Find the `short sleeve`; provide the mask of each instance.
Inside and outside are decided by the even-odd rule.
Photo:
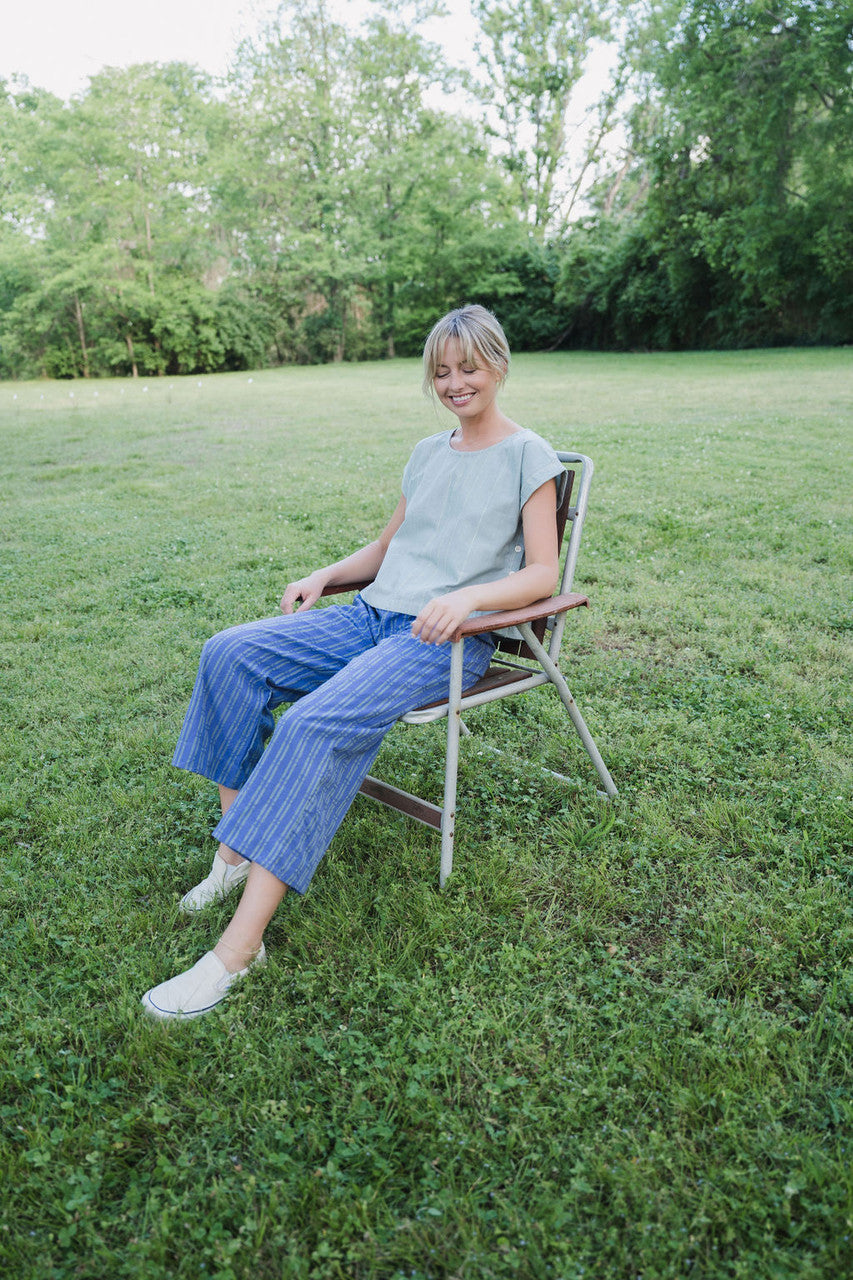
[[[408,501],[416,487],[427,463],[430,453],[435,449],[437,440],[441,440],[441,436],[433,436],[420,441],[415,447],[406,464],[403,471],[401,487],[403,495]]]
[[[551,446],[541,438],[535,436],[526,440],[524,444],[520,474],[519,507],[521,508],[538,488],[552,478],[557,480],[557,495],[558,503],[565,480],[565,469]]]

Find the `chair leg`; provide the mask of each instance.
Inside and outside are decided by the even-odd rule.
[[[573,698],[563,675],[534,634],[529,624],[524,623],[518,627],[524,638],[556,688],[588,755],[594,766],[603,785],[608,798],[613,799],[618,796],[618,791],[593,739]]]
[[[452,870],[455,824],[460,730],[462,725],[461,706],[464,638],[452,644],[447,723],[447,741],[445,783],[441,830],[440,887],[443,887]]]

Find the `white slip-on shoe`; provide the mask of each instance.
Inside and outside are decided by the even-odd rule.
[[[258,953],[248,966],[235,973],[229,972],[220,958],[212,950],[205,954],[194,966],[146,992],[142,999],[143,1008],[152,1017],[163,1020],[185,1020],[201,1016],[215,1008],[226,998],[231,987],[255,967],[265,963],[266,953],[262,943]]]
[[[217,851],[210,871],[207,877],[185,894],[179,904],[180,910],[187,913],[192,913],[202,910],[213,902],[222,900],[236,887],[244,882],[248,875],[251,862],[244,861],[235,866],[225,862]]]

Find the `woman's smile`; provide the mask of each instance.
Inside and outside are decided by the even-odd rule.
[[[499,385],[497,377],[493,371],[475,361],[468,361],[456,340],[448,340],[442,356],[442,362],[438,365],[434,377],[434,387],[441,401],[458,416],[465,414],[467,422],[469,406],[475,415],[488,413],[493,407]]]

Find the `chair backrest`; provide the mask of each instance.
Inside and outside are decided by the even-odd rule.
[[[585,455],[557,450],[557,456],[566,468],[566,477],[556,514],[558,553],[562,552],[566,526],[569,525],[569,536],[566,545],[559,594],[571,592],[588,500],[589,488],[593,471],[593,462]],[[531,625],[534,633],[543,644],[546,632],[551,630],[551,637],[547,646],[551,659],[557,661],[566,618],[564,614],[539,620]],[[497,635],[497,650],[513,655],[532,658],[533,654],[522,640]],[[572,503],[573,494],[577,500]]]

